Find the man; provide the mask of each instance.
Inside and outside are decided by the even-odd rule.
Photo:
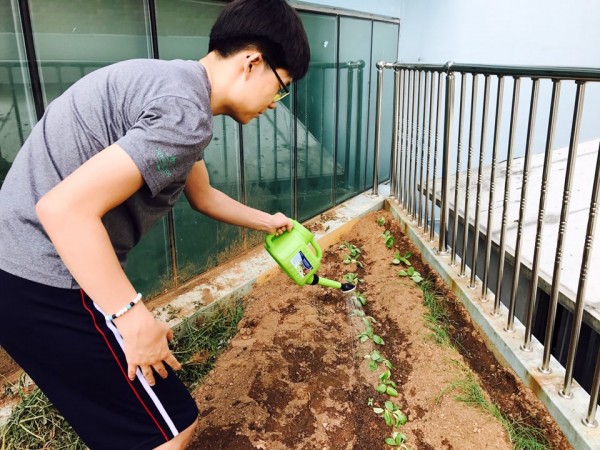
[[[263,113],[289,92],[286,85],[305,76],[310,56],[307,38],[297,13],[283,0],[237,0],[227,5],[211,30],[208,55],[198,61],[131,60],[97,70],[76,83],[50,105],[17,156],[0,192],[0,344],[41,388],[91,449],[182,449],[189,442],[197,422],[197,408],[189,393],[172,372],[181,366],[168,348],[171,330],[152,316],[123,271],[126,255],[152,225],[172,208],[183,191],[194,209],[219,221],[276,234],[291,228],[291,221],[281,213],[269,214],[240,204],[211,186],[202,153],[212,138],[212,116],[225,114],[244,124]]]

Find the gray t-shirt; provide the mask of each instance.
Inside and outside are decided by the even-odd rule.
[[[196,61],[166,61],[141,59],[121,62],[98,70],[82,78],[49,105],[42,119],[35,127],[17,156],[0,190],[0,269],[29,280],[61,288],[76,288],[77,284],[61,260],[36,216],[35,205],[41,197],[95,154],[114,143],[119,145],[132,157],[144,179],[145,185],[125,202],[111,210],[102,219],[119,260],[125,265],[127,253],[153,224],[171,209],[181,194],[192,165],[203,158],[203,152],[212,137],[212,111],[210,105],[210,84],[204,67]]]

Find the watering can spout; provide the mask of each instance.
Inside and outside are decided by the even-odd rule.
[[[307,284],[314,285],[318,284],[325,287],[329,287],[333,288],[340,289],[345,293],[353,291],[357,287],[350,283],[343,283],[318,276],[317,274],[313,274],[313,278],[311,282]]]

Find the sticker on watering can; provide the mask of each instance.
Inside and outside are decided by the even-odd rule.
[[[291,260],[292,265],[296,268],[300,276],[305,277],[313,268],[310,263],[300,250]]]

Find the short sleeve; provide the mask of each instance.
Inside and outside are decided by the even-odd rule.
[[[131,128],[116,143],[120,146],[131,156],[141,173],[153,196],[172,183],[184,181],[194,163],[202,159],[204,150],[212,138],[212,115],[202,110],[199,105],[188,99],[172,96],[166,96],[155,99],[147,104],[140,113]]]

